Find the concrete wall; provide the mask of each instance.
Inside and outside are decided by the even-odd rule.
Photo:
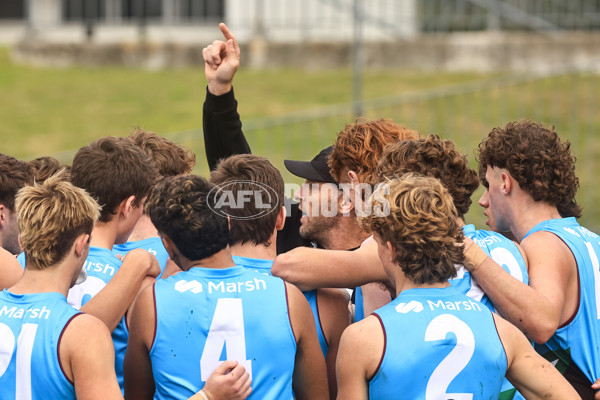
[[[489,71],[502,70],[525,71],[545,71],[558,68],[595,68],[600,70],[600,33],[562,33],[551,38],[535,34],[515,33],[475,33],[427,36],[393,42],[379,41],[364,44],[364,68],[399,68],[456,71]],[[135,43],[92,43],[88,44],[74,43],[45,43],[37,41],[24,41],[13,47],[13,57],[20,62],[48,65],[92,64],[97,65],[139,65],[151,68],[175,67],[186,65],[202,65],[201,52],[203,45],[192,43],[159,43],[150,41],[144,44]],[[312,69],[346,67],[351,65],[351,43],[327,42],[276,43],[264,40],[242,43],[242,65],[260,68],[297,67]],[[152,37],[152,29],[147,36]]]

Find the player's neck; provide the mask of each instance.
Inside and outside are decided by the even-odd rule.
[[[235,256],[251,258],[263,259],[270,260],[274,260],[277,254],[275,242],[271,242],[270,246],[261,245],[257,245],[249,243],[246,243],[242,245],[238,244],[231,247],[231,254]]]
[[[402,292],[406,290],[412,289],[416,289],[421,288],[419,289],[432,288],[443,288],[451,286],[447,281],[443,282],[419,284],[415,283],[403,276],[395,281],[396,285],[396,297]]]
[[[108,222],[97,222],[92,231],[90,243],[90,247],[95,247],[108,249],[112,249],[116,239],[117,235],[117,229],[116,218]]]
[[[277,236],[277,232],[275,229],[269,240],[270,245],[268,246],[261,244],[257,245],[249,242],[242,244],[236,244],[231,246],[231,254],[235,256],[261,259],[274,260],[277,255],[276,246]]]
[[[322,247],[329,250],[347,250],[354,249],[360,246],[364,240],[371,235],[367,233],[356,223],[356,218],[349,219],[344,217],[334,228],[330,230],[319,244]]]
[[[9,291],[14,294],[48,293],[53,292],[61,293],[66,297],[70,287],[72,277],[64,266],[54,266],[43,269],[38,269],[28,264],[26,267],[22,277],[13,287],[9,288]]]
[[[133,231],[129,237],[128,241],[138,241],[143,240],[154,237],[159,237],[157,229],[154,226],[149,216],[145,215],[142,215],[136,224]]]
[[[520,242],[531,229],[540,223],[552,219],[559,219],[561,217],[556,207],[545,202],[533,201],[531,198],[529,201],[525,201],[520,204],[517,212],[513,214],[511,229],[510,229],[517,241]]]
[[[216,253],[209,257],[199,260],[190,260],[181,255],[177,255],[178,260],[177,264],[179,265],[182,270],[186,271],[192,268],[197,267],[211,269],[221,269],[230,268],[235,266],[229,246],[226,247],[226,248]]]

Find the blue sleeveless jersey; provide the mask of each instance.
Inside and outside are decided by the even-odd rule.
[[[157,278],[160,279],[166,267],[169,256],[160,238],[158,237],[151,237],[143,240],[127,242],[123,244],[115,244],[113,247],[113,253],[116,255],[120,255],[124,257],[129,251],[136,249],[144,249],[155,256],[159,264],[161,271]]]
[[[402,398],[418,400],[433,399],[497,399],[501,389],[501,384],[507,369],[507,359],[490,310],[482,304],[471,299],[452,287],[425,289],[410,289],[403,292],[389,304],[374,312],[382,324],[385,341],[384,353],[379,367],[369,384],[370,399],[387,399],[398,398],[400,392]]]
[[[485,251],[487,255],[502,267],[509,274],[523,283],[528,284],[528,273],[526,263],[516,244],[511,240],[496,232],[483,230],[476,230],[474,225],[465,225],[463,229],[465,236],[471,239]],[[449,281],[451,285],[455,287],[462,293],[472,298],[485,304],[490,310],[496,311],[491,301],[479,286],[476,281],[472,279],[467,269],[461,265],[457,270],[457,276]]]
[[[362,286],[361,288],[360,286],[355,288],[355,305],[354,322],[358,322],[365,318],[364,311],[364,303],[362,291]]]
[[[17,260],[23,268],[23,269],[25,268],[26,260],[25,254],[26,253],[22,252],[17,256]]]
[[[295,361],[296,342],[289,317],[286,289],[283,280],[236,266],[231,268],[217,270],[197,267],[156,282],[154,288],[156,315],[156,329],[154,342],[150,354],[156,389],[155,399],[186,399],[200,390],[216,367],[224,360],[236,360],[245,367],[252,379],[252,392],[249,399],[293,399],[292,380]]]
[[[598,256],[600,256],[600,236],[579,225],[574,217],[567,218],[547,220],[537,225],[528,232],[525,237],[539,231],[546,231],[557,235],[570,249],[576,261],[578,270],[580,296],[578,308],[575,317],[565,325],[558,328],[556,332],[545,345],[536,345],[536,350],[543,354],[550,350],[562,362],[567,364],[574,363],[592,383],[600,377],[600,327],[600,264]]]
[[[56,399],[76,399],[74,387],[64,374],[58,356],[60,338],[65,328],[74,316],[78,314],[77,310],[67,304],[65,297],[59,293],[43,293],[16,295],[5,290],[0,293],[0,399],[29,399],[33,400]]]
[[[104,288],[120,267],[122,263],[113,253],[111,250],[97,247],[90,247],[88,256],[83,267],[87,273],[87,278],[83,283],[75,285],[70,289],[67,297],[68,303],[77,309],[79,309],[89,301],[94,296]],[[128,332],[124,316],[111,334],[115,350],[115,370],[121,391],[123,391],[123,364],[128,338]]]
[[[324,357],[326,357],[328,349],[328,345],[324,333],[320,320],[318,307],[316,290],[303,292],[311,308],[315,322],[319,341]],[[249,258],[248,257],[232,256],[234,263],[247,269],[253,270],[271,276],[271,269],[273,262],[272,260]]]
[[[513,277],[528,285],[528,274],[527,265],[522,255],[517,246],[513,241],[498,233],[492,231],[482,230],[477,230],[473,224],[463,226],[463,230],[464,234],[475,242],[491,258]],[[485,304],[491,311],[495,311],[494,305],[475,280],[472,280],[470,274],[466,268],[461,265],[457,270],[457,277],[450,280],[451,285],[455,287],[462,293]],[[523,399],[523,398],[506,378],[503,384],[500,400]]]

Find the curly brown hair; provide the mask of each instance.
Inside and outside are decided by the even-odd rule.
[[[160,136],[153,132],[146,131],[138,127],[130,134],[130,138],[147,153],[157,166],[159,174],[163,177],[180,175],[190,173],[196,162],[196,156],[191,150],[187,149],[172,141]]]
[[[145,213],[149,215],[152,222],[159,232],[170,238],[180,252],[191,261],[201,260],[211,256],[227,247],[230,237],[227,220],[213,211],[214,205],[211,201],[210,192],[216,187],[203,178],[195,175],[181,175],[163,178],[152,189],[145,204]]]
[[[450,195],[438,179],[410,173],[388,181],[389,193],[387,195],[385,185],[380,185],[368,200],[373,208],[385,209],[385,202],[389,203],[389,215],[382,217],[373,212],[368,216],[358,218],[359,223],[365,230],[379,235],[383,242],[390,242],[395,250],[395,261],[408,279],[417,284],[440,283],[456,276],[455,264],[464,263],[463,247],[456,244],[464,241],[464,234],[457,221],[457,212]]]
[[[361,183],[376,184],[375,168],[385,146],[396,141],[410,139],[419,139],[419,133],[404,127],[389,119],[366,120],[358,119],[353,123],[346,125],[345,129],[339,132],[332,152],[329,159],[329,164],[332,176],[340,183],[349,182],[345,174],[349,169],[356,172]]]
[[[479,186],[477,172],[468,166],[467,158],[456,149],[453,141],[440,139],[438,135],[430,135],[425,138],[414,140],[406,140],[389,144],[384,150],[378,163],[376,173],[381,183],[387,178],[394,178],[410,172],[439,179],[449,192],[453,198],[459,217],[463,217],[468,211],[472,203],[471,197],[473,193]]]
[[[524,191],[530,194],[535,201],[543,201],[555,206],[563,218],[572,216],[577,218],[581,217],[581,207],[576,203],[575,196],[579,187],[579,180],[575,174],[575,158],[571,152],[570,143],[560,139],[553,127],[549,129],[545,128],[538,122],[523,120],[508,123],[504,128],[496,127],[489,134],[478,146],[479,154],[479,175],[483,185],[488,186],[485,176],[488,166],[506,169]]]

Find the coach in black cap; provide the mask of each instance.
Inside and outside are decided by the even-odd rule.
[[[309,180],[319,182],[324,182],[337,184],[336,180],[332,177],[328,163],[329,157],[333,150],[333,146],[329,146],[316,155],[310,162],[302,161],[284,160],[284,163],[289,172],[296,176]]]

